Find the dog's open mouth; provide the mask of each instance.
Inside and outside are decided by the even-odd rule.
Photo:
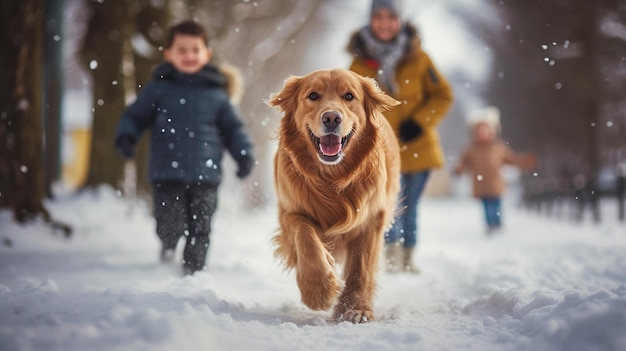
[[[333,134],[328,134],[318,138],[311,130],[309,130],[311,138],[318,152],[318,156],[322,162],[329,164],[336,164],[343,158],[343,151],[353,132],[344,137]]]

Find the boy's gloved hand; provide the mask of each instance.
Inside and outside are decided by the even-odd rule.
[[[419,137],[423,132],[422,127],[410,118],[400,124],[399,137],[400,141],[404,142],[408,142]]]
[[[132,159],[135,155],[134,149],[135,139],[130,136],[126,135],[122,135],[116,139],[115,143],[115,147],[118,153],[127,159]]]
[[[252,156],[246,155],[237,160],[238,168],[236,174],[238,178],[243,178],[247,177],[250,173],[255,162],[254,158]]]

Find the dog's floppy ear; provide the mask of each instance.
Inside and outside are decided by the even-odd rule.
[[[364,95],[364,107],[367,115],[371,116],[375,115],[375,112],[380,112],[388,110],[400,104],[400,102],[383,92],[376,81],[372,78],[360,77]]]
[[[270,95],[270,100],[266,103],[271,106],[278,107],[282,111],[286,113],[292,112],[295,108],[296,104],[294,100],[296,97],[302,78],[298,76],[289,76],[284,83],[281,91]]]

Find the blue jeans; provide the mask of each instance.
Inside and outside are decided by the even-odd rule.
[[[387,244],[401,242],[405,248],[410,248],[416,246],[417,242],[417,218],[418,220],[417,211],[419,202],[427,181],[431,171],[421,171],[423,172],[407,173],[401,174],[400,213],[395,219],[391,228],[385,235],[385,241]]]
[[[501,225],[501,218],[502,214],[501,209],[501,199],[498,197],[490,197],[488,198],[482,198],[480,199],[484,207],[485,217],[488,228],[499,228]]]

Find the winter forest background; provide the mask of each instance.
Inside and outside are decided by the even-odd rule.
[[[37,338],[51,337],[58,349],[156,349],[154,344],[133,346],[136,338],[158,339],[162,313],[142,315],[144,304],[177,305],[159,293],[181,293],[194,310],[180,309],[182,321],[207,304],[210,317],[199,317],[199,325],[216,323],[217,335],[233,335],[229,327],[245,336],[242,341],[227,337],[216,344],[221,349],[262,344],[261,349],[281,349],[279,336],[262,343],[266,332],[285,336],[285,349],[312,348],[320,337],[331,337],[326,349],[335,349],[353,335],[346,326],[326,332],[324,317],[312,317],[298,307],[292,280],[274,286],[258,279],[239,285],[230,270],[243,277],[259,273],[234,258],[228,250],[234,248],[271,262],[271,253],[265,237],[222,245],[227,251],[213,251],[219,261],[207,279],[167,281],[172,273],[149,267],[153,281],[143,282],[146,272],[116,252],[153,258],[157,241],[136,252],[139,240],[125,242],[129,228],[151,239],[149,208],[150,188],[146,183],[147,137],[141,142],[135,163],[126,163],[113,149],[113,132],[123,109],[150,78],[152,68],[160,61],[165,31],[169,24],[192,17],[208,27],[216,63],[230,63],[241,71],[245,90],[238,108],[254,140],[258,165],[243,183],[228,174],[220,191],[220,205],[234,228],[247,232],[246,224],[271,236],[274,206],[272,163],[279,114],[264,104],[270,93],[278,91],[287,75],[302,75],[319,68],[347,67],[351,59],[344,50],[350,34],[368,21],[370,0],[115,0],[6,0],[0,6],[0,184],[0,302],[0,349],[55,349]],[[413,349],[418,341],[428,349],[443,349],[447,339],[453,349],[508,349],[619,350],[626,344],[621,327],[626,326],[624,243],[626,147],[626,2],[622,0],[469,0],[405,1],[405,17],[419,27],[423,47],[454,86],[455,106],[439,127],[448,165],[431,176],[427,195],[434,205],[423,210],[435,220],[425,224],[426,232],[442,234],[425,251],[422,262],[441,274],[433,279],[427,269],[419,284],[401,277],[399,286],[439,291],[431,299],[433,310],[398,311],[386,291],[382,291],[383,324],[366,330],[383,343],[362,344],[358,349]],[[437,233],[446,223],[463,232],[463,220],[479,216],[463,210],[469,197],[468,180],[450,178],[450,167],[469,138],[464,117],[472,109],[494,104],[502,110],[503,137],[515,150],[536,152],[540,164],[534,172],[522,174],[506,169],[511,186],[506,198],[521,211],[511,217],[521,237],[494,245],[453,236],[451,232]],[[39,296],[60,311],[62,322],[81,325],[84,320],[61,313],[72,305],[54,300],[67,279],[70,286],[84,287],[75,277],[30,284],[31,268],[66,266],[47,257],[67,259],[83,269],[91,269],[65,255],[68,247],[90,252],[94,243],[108,249],[107,237],[125,243],[103,253],[109,273],[102,283],[114,287],[99,294],[88,284],[88,295],[75,298],[76,306],[92,306],[85,318],[100,319],[98,307],[117,301],[132,310],[113,309],[113,321],[125,320],[114,337],[123,347],[113,348],[110,340],[94,343],[93,334],[110,338],[104,326],[96,331],[64,328],[55,340],[57,319],[28,311]],[[524,289],[486,292],[482,286],[475,300],[468,286],[448,286],[442,277],[450,275],[465,283],[458,269],[462,265],[487,285],[526,285]],[[460,303],[465,303],[462,332],[474,336],[478,331],[497,330],[476,344],[455,334],[451,324],[421,323],[420,316],[442,314],[456,323]],[[66,170],[82,155],[86,161],[85,176],[78,181],[67,179]],[[569,309],[574,303],[599,304],[613,312],[601,316]],[[407,331],[401,344],[395,344],[386,327],[396,319]],[[126,286],[134,281],[144,289],[158,288],[151,301]],[[239,301],[249,301],[253,289],[261,293],[250,300],[262,307],[220,301],[220,293]],[[68,242],[48,241],[49,228],[68,237]],[[481,261],[462,251],[464,245],[484,251]],[[276,267],[259,266],[260,277],[274,277]],[[177,330],[162,349],[170,349],[184,333]],[[85,234],[100,230],[108,235],[85,242]],[[273,307],[277,299],[295,299],[294,305]],[[541,233],[555,234],[550,246],[543,246]],[[446,261],[443,253],[454,252],[462,263]],[[240,326],[257,320],[269,330]],[[414,321],[431,334],[413,334]],[[448,292],[471,299],[446,301]],[[82,344],[64,344],[76,332]],[[224,275],[233,287],[218,287]],[[449,221],[449,212],[459,213],[460,221]],[[533,332],[546,338],[528,343]],[[33,344],[19,348],[19,337]],[[123,328],[136,331],[140,336],[126,335]],[[310,335],[308,325],[323,327]],[[135,214],[125,215],[129,202]],[[199,289],[206,297],[191,297]],[[602,333],[601,342],[589,335]],[[30,281],[22,290],[12,287]],[[546,266],[529,275],[543,261]],[[483,265],[496,270],[485,274]],[[74,132],[81,131],[79,144]]]
[[[345,67],[350,63],[344,47],[350,34],[367,21],[369,1],[268,1],[130,0],[122,1],[52,0],[2,2],[3,49],[0,73],[7,83],[2,86],[0,132],[2,166],[0,170],[0,206],[13,209],[18,222],[45,212],[40,200],[54,197],[53,185],[61,180],[63,162],[80,152],[89,154],[87,177],[77,188],[94,188],[103,184],[122,189],[125,163],[111,148],[112,135],[120,112],[149,78],[152,67],[161,60],[162,41],[168,24],[192,17],[209,27],[217,63],[230,63],[241,70],[246,90],[239,109],[254,137],[259,163],[243,197],[248,207],[260,207],[272,201],[271,160],[273,153],[273,131],[279,116],[263,103],[289,74],[304,74],[318,68]],[[581,1],[458,1],[451,0],[440,2],[406,1],[405,17],[419,26],[424,47],[453,84],[456,98],[453,110],[440,128],[446,154],[451,164],[468,137],[463,118],[470,109],[490,104],[500,107],[503,115],[503,137],[516,149],[536,152],[541,158],[536,174],[522,176],[525,204],[561,213],[567,209],[570,217],[581,218],[582,208],[590,208],[595,220],[600,220],[599,197],[623,195],[623,177],[626,172],[624,85],[625,74],[626,4],[620,0]],[[137,158],[136,177],[126,176],[126,190],[143,196],[150,195],[145,181],[146,143],[144,139]],[[91,142],[76,151],[65,133],[73,127],[93,131]],[[448,195],[453,189],[444,171],[431,181],[431,194]]]

